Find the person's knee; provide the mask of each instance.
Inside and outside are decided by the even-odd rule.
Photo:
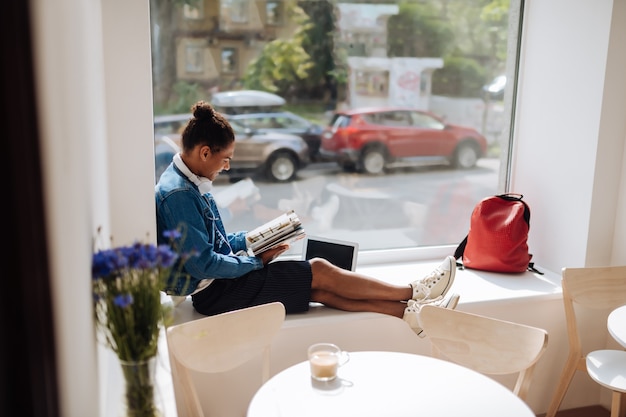
[[[332,271],[333,266],[330,262],[323,258],[316,257],[309,260],[313,277],[317,276],[326,275],[331,269]]]
[[[312,279],[312,288],[327,288],[332,287],[335,276],[336,268],[334,265],[325,259],[321,258],[313,258],[309,261],[311,265]]]

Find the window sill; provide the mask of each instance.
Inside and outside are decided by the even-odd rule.
[[[461,297],[460,304],[501,303],[509,303],[515,301],[524,302],[541,299],[557,299],[561,297],[561,279],[560,275],[542,268],[538,265],[537,269],[544,272],[544,276],[530,271],[518,274],[507,274],[481,271],[469,269],[457,270],[454,282],[450,292],[457,292]],[[366,275],[378,278],[391,283],[402,285],[425,275],[438,265],[439,261],[434,262],[408,262],[380,265],[369,265],[358,267],[356,271]]]
[[[528,271],[520,274],[509,274],[488,272],[469,269],[457,270],[454,282],[450,292],[457,293],[461,296],[459,304],[467,306],[478,306],[482,304],[489,304],[493,306],[515,302],[526,303],[532,301],[561,299],[561,279],[560,275],[537,266],[537,270],[544,271],[544,275]],[[397,285],[406,285],[410,282],[429,273],[438,265],[440,261],[391,262],[383,263],[376,263],[370,259],[360,261],[356,272]],[[305,322],[311,323],[327,320],[332,316],[333,320],[348,320],[355,319],[357,314],[361,318],[379,315],[375,313],[361,313],[347,312],[327,308],[320,304],[312,303],[311,310],[303,314],[287,315],[285,326],[290,327],[299,325]],[[174,323],[179,323],[203,317],[193,309],[190,297],[174,309]]]

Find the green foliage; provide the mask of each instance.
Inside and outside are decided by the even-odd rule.
[[[191,83],[184,81],[179,81],[174,84],[173,89],[174,94],[171,97],[171,101],[167,103],[159,105],[155,102],[154,109],[154,115],[186,113],[190,112],[191,106],[199,100],[206,99],[206,95],[202,87],[195,83]]]
[[[433,75],[432,92],[435,95],[439,95],[455,97],[476,97],[480,96],[480,91],[486,80],[486,70],[476,60],[462,57],[449,57],[444,60],[444,67],[435,71]]]
[[[444,61],[444,68],[436,70],[433,75],[432,94],[456,97],[478,97],[485,82],[501,71],[506,59],[506,53],[509,0],[450,0],[443,3],[436,1],[417,2],[411,1],[400,3],[399,14],[389,17],[388,26],[388,56],[433,57],[442,57]]]
[[[175,93],[176,100],[172,104],[169,113],[186,113],[190,111],[192,105],[196,102],[207,97],[203,90],[198,84],[183,81],[179,81],[174,84],[173,89]]]
[[[510,0],[398,0],[399,13],[387,19],[387,57],[443,57],[447,67],[434,72],[433,93],[457,96],[475,96],[480,89],[479,84],[502,72],[506,61]],[[277,93],[290,101],[302,101],[303,97],[313,100],[335,100],[344,93],[348,80],[347,49],[334,42],[337,29],[335,19],[336,0],[284,0],[287,19],[298,28],[291,38],[277,39],[265,45],[259,56],[249,63],[242,81],[243,87]],[[160,42],[154,43],[165,59],[153,68],[155,114],[186,113],[195,101],[206,98],[206,84],[199,85],[191,82],[176,81],[175,34],[188,31],[174,17],[178,8],[185,4],[196,5],[200,0],[151,0],[153,24],[159,26]],[[211,82],[215,85],[233,81],[219,79]]]
[[[408,2],[400,4],[399,13],[389,18],[388,23],[388,56],[393,57],[442,57],[450,50],[454,36],[449,23],[439,18],[437,10],[433,4]]]
[[[319,87],[324,86],[329,87],[335,83],[345,84],[347,79],[346,60],[335,53],[334,34],[336,29],[334,19],[334,4],[327,0],[320,1],[300,1],[298,4],[309,17],[310,21],[314,23],[303,34],[303,41],[302,45],[305,50],[313,58],[313,65],[309,71],[309,76],[300,84],[299,89],[306,90],[307,95],[314,96],[324,91]]]
[[[329,122],[324,115],[326,109],[324,103],[318,102],[311,102],[303,104],[299,103],[289,103],[285,106],[285,110],[289,111],[302,117],[314,123],[324,126]]]
[[[246,88],[272,92],[283,96],[288,95],[291,86],[295,83],[306,78],[309,70],[313,65],[311,58],[302,46],[304,39],[304,34],[311,26],[307,16],[301,8],[294,6],[290,11],[289,15],[298,25],[296,31],[291,39],[277,39],[265,45],[257,59],[251,62],[246,71],[244,78],[244,84]]]

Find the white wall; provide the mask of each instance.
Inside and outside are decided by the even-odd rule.
[[[48,226],[61,392],[61,414],[67,417],[96,415],[98,396],[97,379],[85,377],[98,374],[91,313],[90,265],[93,235],[100,224],[119,244],[154,233],[154,200],[150,190],[153,183],[153,169],[152,149],[148,2],[59,0],[55,1],[31,0],[34,20],[39,101]],[[554,0],[548,1],[530,0],[526,2],[515,150],[512,181],[513,191],[522,192],[533,209],[530,246],[538,264],[557,272],[564,266],[626,263],[625,139],[625,67],[622,41],[626,38],[626,0]],[[539,372],[545,391],[544,396],[549,399],[562,364],[554,362]],[[577,396],[575,392],[567,397],[563,408],[593,403],[595,398],[592,394]],[[508,314],[523,321],[527,316],[528,305],[507,305]],[[546,328],[563,328],[562,316],[546,315]],[[555,330],[550,340],[564,337]]]
[[[49,254],[52,284],[57,360],[57,368],[59,373],[61,416],[89,416],[96,410],[99,395],[97,380],[84,377],[96,374],[96,347],[93,334],[91,283],[90,274],[94,217],[107,219],[109,214],[106,170],[106,119],[104,115],[104,96],[101,39],[102,35],[100,10],[77,0],[62,0],[53,2],[43,0],[32,2],[36,74],[41,145]]]
[[[626,99],[626,62],[623,41],[626,37],[626,0],[578,1],[556,0],[552,1],[528,1],[523,34],[518,107],[514,150],[513,190],[524,194],[532,209],[530,246],[537,263],[553,271],[559,271],[564,267],[626,264],[626,243],[624,236],[626,185],[625,177]],[[550,400],[564,363],[566,354],[564,315],[561,308],[537,324],[552,329],[556,321],[559,330],[551,330],[547,354],[552,360],[542,361],[538,376],[546,391],[546,400]],[[601,403],[610,409],[610,396],[583,373],[577,372],[560,408],[564,409]],[[606,326],[599,326],[591,314],[580,314],[579,318],[589,324],[589,330],[583,334],[583,346],[589,349],[617,346],[607,335]],[[527,311],[518,311],[517,320],[524,320]],[[555,344],[563,346],[563,352],[554,352]]]
[[[557,272],[564,266],[607,265],[618,261],[613,254],[620,254],[623,263],[626,246],[615,237],[616,225],[624,222],[625,210],[617,211],[618,201],[623,200],[625,185],[622,176],[624,157],[626,86],[623,40],[626,36],[625,0],[581,1],[554,0],[550,2],[528,0],[522,46],[517,123],[514,151],[515,159],[512,189],[523,194],[532,209],[530,245],[538,263]]]
[[[155,214],[152,187],[154,170],[149,15],[148,2],[130,2],[115,0],[100,1],[60,0],[54,2],[32,0],[32,6],[38,89],[44,177],[45,181],[48,231],[59,372],[61,389],[60,397],[61,415],[81,417],[97,415],[100,392],[97,379],[88,376],[99,375],[91,303],[91,256],[97,229],[103,227],[97,246],[107,246],[111,236],[117,245],[129,243],[138,238],[155,238]]]
[[[624,109],[626,109],[626,79],[624,75],[626,67],[626,49],[623,44],[626,30],[626,0],[615,1],[612,17],[611,34],[609,49],[610,53],[607,72],[611,84],[607,87],[607,98],[612,101],[603,104],[603,111],[611,115],[612,124],[607,124],[607,130],[614,129],[613,133],[606,132],[611,138],[611,143],[622,144],[621,163],[621,170],[618,166],[612,175],[618,178],[616,216],[614,227],[614,237],[610,264],[617,265],[626,265],[626,121],[624,117]],[[615,146],[615,156],[620,157],[619,146]]]
[[[154,145],[152,95],[152,75],[149,1],[106,0],[101,2],[103,9],[104,59],[108,140],[108,176],[111,186],[110,198],[111,233],[117,245],[132,242],[137,239],[156,241],[156,215],[154,201]]]

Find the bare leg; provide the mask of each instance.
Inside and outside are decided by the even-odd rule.
[[[413,291],[409,285],[403,286],[392,285],[377,279],[353,272],[342,269],[321,258],[315,258],[310,261],[311,265],[313,278],[312,283],[313,294],[320,293],[319,297],[327,299],[337,299],[369,301],[371,305],[372,300],[400,302],[411,299]],[[360,303],[351,303],[351,305],[356,305]],[[320,300],[312,300],[314,301],[323,302]],[[360,310],[364,311],[366,309],[362,308]]]
[[[371,277],[342,269],[321,258],[315,258],[310,261],[312,273],[311,296],[311,301],[323,303],[328,306],[347,311],[362,311],[382,313],[401,318],[406,321],[419,337],[423,337],[423,331],[420,325],[418,317],[422,305],[429,303],[435,303],[445,308],[454,309],[458,302],[459,296],[455,294],[448,298],[443,298],[454,277],[455,262],[453,257],[448,256],[445,261],[430,274],[421,280],[405,286],[393,285]],[[430,288],[434,288],[435,297],[413,299],[414,293],[414,287],[420,289],[418,295],[424,293],[428,297],[434,293]]]
[[[402,318],[404,314],[407,304],[399,301],[377,300],[359,300],[347,298],[322,290],[313,290],[311,294],[312,301],[323,303],[324,305],[346,311],[362,311],[382,313]]]

